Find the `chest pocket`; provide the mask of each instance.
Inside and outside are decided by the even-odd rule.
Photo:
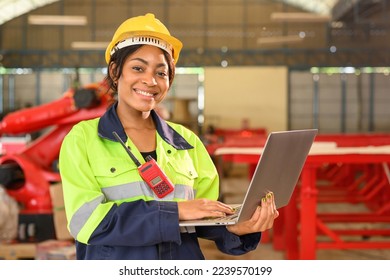
[[[174,183],[175,184],[180,184],[193,187],[195,178],[198,178],[198,174],[197,174],[196,170],[191,161],[187,160],[173,160],[168,162],[168,164],[171,170],[170,174],[168,175]]]
[[[129,163],[127,164],[123,159],[109,158],[102,159],[91,161],[91,166],[95,176],[101,187],[107,187],[126,183],[130,181],[140,181],[142,180],[139,175],[138,170],[136,166]]]

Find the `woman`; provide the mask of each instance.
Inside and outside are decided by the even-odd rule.
[[[77,259],[205,259],[198,244],[198,237],[214,240],[221,251],[233,255],[243,254],[256,248],[260,240],[261,232],[271,228],[274,220],[278,215],[272,195],[267,195],[249,221],[230,226],[200,227],[179,227],[179,220],[188,220],[209,217],[217,217],[232,214],[233,210],[227,205],[217,201],[219,180],[216,168],[201,141],[193,132],[178,124],[164,121],[154,110],[167,94],[175,74],[175,67],[182,45],[180,41],[172,36],[163,24],[151,14],[128,19],[120,25],[106,51],[106,60],[108,67],[107,82],[118,95],[118,99],[101,118],[81,122],[74,126],[63,142],[60,153],[60,168],[69,230],[76,241]],[[152,156],[174,185],[174,190],[159,197],[153,192],[140,175],[137,166],[114,135],[116,133],[129,148],[140,163],[144,163],[147,156]]]

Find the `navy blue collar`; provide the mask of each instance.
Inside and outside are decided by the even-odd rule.
[[[100,137],[108,139],[113,141],[117,141],[113,134],[114,130],[125,143],[127,140],[127,136],[117,114],[116,110],[117,106],[117,102],[111,106],[99,120],[98,129],[98,134]],[[152,109],[151,115],[156,126],[157,131],[163,140],[175,148],[179,150],[192,149],[193,147],[178,133],[164,120]]]

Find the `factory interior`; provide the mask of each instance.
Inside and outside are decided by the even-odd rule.
[[[225,203],[242,203],[267,138],[271,132],[311,129],[318,130],[288,204],[278,210],[280,214],[272,228],[262,233],[262,240],[256,249],[244,255],[234,256],[222,253],[212,241],[198,238],[206,260],[390,260],[390,0],[72,0],[0,0],[0,260],[76,260],[75,240],[69,231],[65,210],[59,166],[59,153],[63,139],[76,123],[102,116],[116,98],[105,82],[107,71],[105,52],[115,30],[126,18],[153,13],[183,44],[172,86],[159,108],[160,115],[168,121],[183,125],[199,136],[216,167],[220,178],[219,199]]]

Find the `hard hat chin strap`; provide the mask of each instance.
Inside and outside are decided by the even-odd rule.
[[[119,42],[118,43],[111,51],[110,55],[112,56],[117,50],[130,46],[135,45],[150,45],[158,47],[164,50],[169,53],[172,58],[173,56],[173,52],[172,54],[173,47],[167,42],[161,39],[155,37],[147,36],[136,36],[124,40]]]

